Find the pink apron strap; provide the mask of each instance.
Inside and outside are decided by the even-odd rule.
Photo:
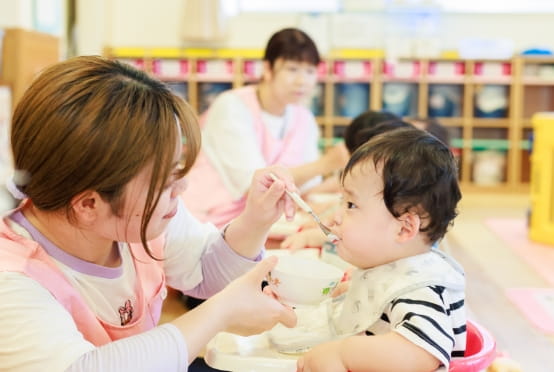
[[[77,328],[87,340],[98,347],[114,340],[143,332],[154,327],[159,320],[161,309],[161,304],[164,298],[165,278],[161,264],[154,262],[143,250],[133,249],[135,257],[135,268],[137,272],[137,298],[139,303],[144,304],[144,310],[140,318],[129,327],[120,327],[107,324],[96,317],[78,291],[74,288],[51,258],[39,244],[14,233],[7,225],[4,219],[0,219],[0,270],[24,273],[39,283],[51,293],[56,299],[72,316]],[[164,238],[161,237],[151,242],[152,249],[158,257],[163,257]]]

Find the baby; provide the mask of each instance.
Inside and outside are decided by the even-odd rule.
[[[342,338],[318,345],[298,360],[298,371],[327,371],[331,372],[376,370],[399,371],[431,371],[443,366],[447,371],[451,358],[464,355],[466,340],[466,319],[464,305],[465,280],[462,268],[452,259],[432,246],[444,236],[457,214],[456,207],[461,195],[458,184],[455,160],[447,146],[428,133],[414,128],[401,128],[374,137],[354,152],[341,177],[343,200],[341,210],[336,214],[333,232],[341,239],[337,244],[337,252],[341,258],[356,267],[340,313],[335,320],[335,329]]]

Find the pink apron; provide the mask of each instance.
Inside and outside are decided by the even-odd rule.
[[[187,175],[188,183],[187,189],[181,196],[187,207],[195,217],[204,222],[213,222],[216,226],[221,227],[240,214],[244,208],[246,200],[245,196],[237,199],[232,196],[225,186],[219,174],[214,168],[204,152],[200,151],[194,166]],[[299,165],[303,163],[301,156],[306,146],[307,124],[311,114],[307,109],[299,105],[293,105],[292,123],[288,123],[287,131],[282,139],[277,139],[272,136],[263,123],[262,110],[257,99],[255,86],[247,86],[233,90],[233,94],[237,94],[244,102],[252,114],[253,126],[261,152],[266,162],[266,166],[278,164],[288,167]],[[201,119],[202,123],[205,116]],[[226,140],[234,140],[230,138]]]
[[[72,316],[78,329],[83,335],[85,339],[97,346],[103,345],[112,341],[144,332],[156,326],[160,318],[162,303],[165,296],[165,276],[161,263],[154,260],[147,255],[141,244],[131,244],[137,278],[135,287],[137,303],[133,312],[133,319],[126,326],[118,326],[105,323],[92,312],[77,290],[73,287],[43,248],[36,242],[19,235],[12,231],[4,219],[0,219],[0,271],[20,272],[35,280],[50,292],[66,309]],[[162,236],[151,243],[151,247],[156,257],[162,257],[164,241]]]

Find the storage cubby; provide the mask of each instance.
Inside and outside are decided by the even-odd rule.
[[[554,111],[554,58],[518,56],[508,60],[468,60],[447,58],[386,60],[380,50],[334,50],[318,67],[318,82],[313,97],[306,103],[315,115],[322,134],[321,149],[336,143],[354,116],[368,109],[390,111],[405,117],[432,117],[448,129],[451,147],[459,165],[459,176],[463,190],[498,191],[527,191],[529,183],[529,155],[532,132],[530,118],[535,112]],[[123,61],[152,74],[168,84],[178,95],[186,99],[198,113],[204,112],[215,96],[225,90],[259,81],[262,71],[262,50],[252,50],[112,48],[106,50],[106,55]]]
[[[538,85],[536,82],[532,84],[525,83],[523,89],[523,99],[524,97],[523,107],[524,111],[523,116],[526,121],[530,120],[533,114],[539,111],[554,111],[554,80],[551,85]]]
[[[459,118],[462,116],[463,108],[463,86],[459,84],[429,84],[427,104],[427,116],[431,118]]]
[[[311,110],[316,117],[320,117],[324,116],[325,112],[325,82],[318,82],[314,90],[314,92],[309,105]]]
[[[343,118],[345,117],[351,119],[368,110],[369,106],[370,87],[369,83],[357,82],[339,82],[334,85],[334,116]]]
[[[216,97],[221,93],[232,88],[232,83],[228,82],[207,82],[203,81],[198,83],[198,101],[197,110],[199,114],[204,113],[209,107]]]

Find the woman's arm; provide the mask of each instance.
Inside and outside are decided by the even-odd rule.
[[[185,371],[189,363],[188,353],[186,344],[178,328],[170,324],[165,324],[147,332],[134,336],[115,341],[94,349],[82,355],[67,368],[66,372],[98,371],[109,372],[132,371]]]
[[[19,371],[63,371],[82,354],[94,349],[94,345],[85,340],[82,335],[77,329],[71,316],[59,302],[53,297],[51,293],[34,280],[24,274],[12,272],[1,272],[0,277],[0,370]]]
[[[346,164],[349,158],[349,154],[343,142],[326,150],[326,152],[314,161],[292,168],[290,170],[297,185],[302,185],[311,179],[317,176],[326,175],[343,168]]]
[[[294,325],[296,319],[293,311],[285,307],[274,299],[262,293],[260,283],[275,263],[274,258],[261,263],[251,272],[235,281],[224,290],[200,306],[176,319],[172,324],[167,324],[141,334],[129,337],[98,347],[88,342],[78,330],[71,315],[46,289],[32,279],[22,274],[8,272],[0,273],[0,370],[20,371],[39,370],[57,371],[68,370],[100,370],[108,372],[126,370],[150,370],[183,371],[218,331],[229,330],[242,334],[253,334],[270,328],[279,320],[290,326]]]

